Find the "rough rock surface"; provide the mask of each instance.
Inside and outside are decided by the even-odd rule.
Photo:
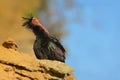
[[[6,47],[1,45],[0,48],[0,80],[76,80],[76,78],[72,75],[73,69],[69,66],[68,65],[61,62],[56,61],[44,60],[39,60],[34,57],[31,56],[27,54],[21,53],[17,51],[15,50],[17,49],[13,49],[10,47],[11,48],[6,48]]]

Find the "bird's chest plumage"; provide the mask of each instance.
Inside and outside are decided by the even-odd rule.
[[[34,43],[34,46],[32,46],[36,49],[46,49],[48,47],[49,41],[48,40],[44,40],[40,39],[37,38]]]

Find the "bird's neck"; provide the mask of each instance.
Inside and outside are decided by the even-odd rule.
[[[34,28],[33,27],[33,31],[36,36],[37,37],[41,38],[45,38],[49,37],[49,33],[48,33],[43,29],[37,26]]]
[[[40,23],[38,23],[39,28],[41,28],[48,36],[49,34],[49,33],[47,29]]]

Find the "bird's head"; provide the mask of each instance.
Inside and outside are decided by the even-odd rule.
[[[34,17],[27,18],[23,17],[24,20],[26,20],[23,24],[23,26],[25,26],[29,28],[32,28],[37,26],[41,27],[41,25],[38,19]]]
[[[49,33],[46,28],[42,25],[38,19],[34,17],[26,18],[23,17],[24,21],[25,20],[27,21],[23,23],[23,26],[27,26],[25,27],[32,29],[36,27],[38,27],[48,35],[49,35]]]

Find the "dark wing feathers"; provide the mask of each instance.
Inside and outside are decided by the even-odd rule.
[[[50,39],[51,41],[51,42],[55,43],[57,47],[58,47],[65,53],[66,52],[63,46],[56,37],[52,35],[50,38],[52,39]]]
[[[60,61],[65,62],[65,54],[55,43],[51,42],[49,44],[48,50],[49,54],[48,52],[48,58],[52,60],[56,60]]]

